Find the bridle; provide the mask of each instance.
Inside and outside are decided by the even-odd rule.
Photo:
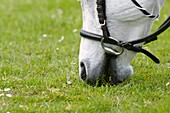
[[[153,41],[157,40],[158,35],[159,35],[169,28],[170,24],[170,15],[167,19],[157,30],[157,31],[151,34],[150,35],[140,39],[127,42],[118,40],[113,37],[111,37],[107,26],[106,8],[106,5],[105,0],[97,0],[97,7],[99,22],[101,26],[101,29],[103,33],[103,35],[101,35],[93,33],[83,30],[80,31],[80,35],[85,38],[92,39],[92,40],[101,41],[101,44],[106,53],[109,54],[116,56],[117,56],[121,55],[124,51],[124,49],[125,49],[136,52],[140,52],[146,55],[152,59],[155,63],[160,63],[159,59],[153,55],[153,54],[146,50],[142,48],[142,46],[135,45],[141,43],[147,44]],[[147,17],[153,19],[155,19],[159,17],[159,15],[150,14],[147,10],[140,5],[136,0],[131,0],[135,5],[137,9],[138,9]],[[121,47],[121,51],[115,50],[107,46],[107,44],[111,44],[116,45],[120,47]]]

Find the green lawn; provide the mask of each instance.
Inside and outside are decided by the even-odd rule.
[[[93,87],[86,84],[79,79],[78,72],[78,56],[80,37],[78,32],[81,28],[81,14],[80,3],[76,0],[1,0],[0,5],[0,113],[8,113],[6,112],[15,113],[47,113],[68,112],[75,113],[73,112],[81,113],[85,112],[94,113],[135,113],[170,113],[170,83],[170,57],[170,42],[169,38],[170,34],[169,30],[160,36],[158,41],[148,45],[146,48],[150,50],[160,58],[161,64],[157,65],[144,55],[140,54],[133,60],[132,64],[134,67],[134,75],[129,79],[123,83],[117,86],[111,86]],[[168,0],[162,11],[160,20],[155,23],[153,29],[154,31],[170,14],[170,1]],[[69,76],[72,83],[72,85],[65,84]]]

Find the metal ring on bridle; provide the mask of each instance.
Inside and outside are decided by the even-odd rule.
[[[106,20],[104,20],[102,24],[101,22],[100,25],[101,27],[106,25]]]
[[[124,51],[124,48],[123,47],[119,47],[122,49],[119,51],[116,50],[111,48],[112,47],[107,47],[105,44],[104,40],[106,39],[102,38],[101,41],[102,48],[104,49],[107,54],[111,54],[117,56],[121,55]],[[119,41],[117,39],[110,37],[108,38],[110,38],[114,41],[118,43]]]

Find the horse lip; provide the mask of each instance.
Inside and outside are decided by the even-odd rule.
[[[117,85],[123,82],[123,81],[118,80],[116,76],[112,75],[110,77],[110,84],[113,85]]]
[[[114,72],[111,72],[110,63],[109,65],[108,63],[107,68],[108,73],[107,74],[109,78],[109,83],[112,85],[117,85],[123,82],[119,80],[116,76],[116,72],[112,73]],[[106,62],[110,62],[111,58],[114,59],[112,58],[116,59],[118,57],[112,57],[108,58],[108,61]]]

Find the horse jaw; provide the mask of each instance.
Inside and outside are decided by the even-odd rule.
[[[94,83],[99,79],[100,79],[104,78],[107,73],[111,76],[111,81],[115,84],[119,83],[125,80],[134,73],[131,65],[130,64],[131,60],[135,57],[136,53],[126,50],[125,49],[123,54],[117,57],[108,57],[101,46],[100,42],[82,38],[81,40],[79,58],[79,73],[82,79],[87,82],[90,83]],[[153,23],[153,20],[151,19],[146,18],[134,5],[131,1],[123,0],[107,0],[106,3],[106,11],[108,28],[111,35],[113,37],[119,40],[128,41],[129,41],[141,38],[149,34],[151,27]],[[101,34],[102,34],[102,32],[98,20],[96,8],[96,1],[94,0],[81,0],[81,2],[83,13],[83,29],[94,33]],[[151,6],[155,0],[146,1],[148,0],[142,0],[138,3],[140,3],[145,7],[151,12],[155,12],[161,10],[159,9],[150,8],[150,4]],[[112,45],[110,45],[111,47],[116,49],[116,46]]]

